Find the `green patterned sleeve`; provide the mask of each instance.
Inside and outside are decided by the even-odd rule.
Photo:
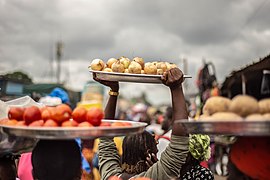
[[[98,148],[98,149],[99,169],[101,177],[102,180],[106,180],[111,176],[119,176],[122,172],[122,170],[120,164],[120,158],[115,144],[112,138],[100,138],[100,142]]]
[[[189,137],[176,136],[172,135],[170,144],[168,146],[165,150],[161,155],[161,159],[157,162],[145,172],[137,176],[143,176],[156,180],[161,180],[174,178],[179,176],[182,165],[185,163],[188,152]]]

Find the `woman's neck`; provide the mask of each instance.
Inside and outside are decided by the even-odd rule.
[[[193,158],[191,154],[189,152],[187,159],[186,158],[186,163],[182,166],[180,174],[182,176],[192,169],[193,168],[198,165],[200,165],[200,162],[194,158]]]

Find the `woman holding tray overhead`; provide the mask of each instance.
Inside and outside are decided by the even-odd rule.
[[[171,142],[161,156],[159,162],[155,157],[157,152],[156,141],[147,131],[139,134],[126,136],[123,142],[123,150],[122,163],[120,160],[113,138],[101,138],[99,146],[99,168],[102,179],[107,179],[112,176],[118,176],[124,180],[133,177],[147,177],[153,179],[161,179],[161,180],[179,177],[181,168],[185,162],[189,151],[188,152],[189,137],[184,127],[179,123],[174,123],[172,129]],[[181,84],[184,81],[183,74],[178,68],[173,68],[163,74],[162,79],[163,84],[170,88],[172,98],[173,120],[187,119],[188,117],[186,106]],[[114,119],[119,87],[118,82],[103,81],[94,77],[95,80],[111,88],[109,95],[110,95],[109,100],[105,109],[105,119]]]

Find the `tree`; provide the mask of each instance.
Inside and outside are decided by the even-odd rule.
[[[25,83],[31,83],[31,84],[33,83],[32,78],[31,78],[26,74],[24,72],[18,71],[16,71],[12,73],[9,73],[5,75],[4,76],[10,79],[15,80],[23,81]]]

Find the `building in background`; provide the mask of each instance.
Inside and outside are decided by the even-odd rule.
[[[221,89],[221,95],[229,98],[233,98],[235,96],[239,94],[246,94],[254,97],[258,100],[268,97],[270,97],[269,90],[270,92],[270,81],[269,77],[270,73],[270,55],[269,55],[264,58],[245,67],[240,69],[241,70],[234,71],[228,76],[222,84]]]
[[[23,91],[25,85],[29,85],[32,84],[32,80],[25,74],[21,72],[13,72],[15,73],[11,73],[4,75],[0,75],[0,99],[4,101],[6,101],[20,97],[25,95]]]

